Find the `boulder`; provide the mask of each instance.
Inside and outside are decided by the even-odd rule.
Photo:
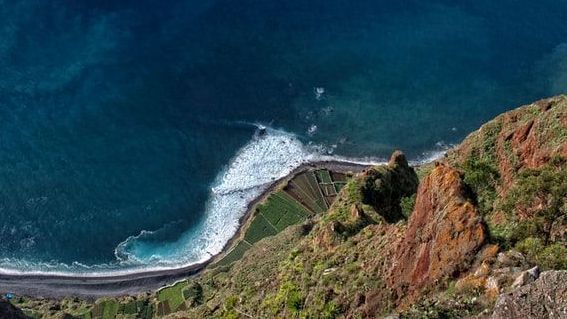
[[[540,275],[540,271],[538,266],[536,266],[532,268],[521,273],[514,281],[511,286],[512,289],[515,289],[535,281],[539,276]]]
[[[495,306],[491,319],[523,319],[527,318],[540,319],[562,319],[567,318],[567,271],[547,271],[542,273],[538,279],[531,283],[520,287],[509,293],[500,295],[497,300]]]

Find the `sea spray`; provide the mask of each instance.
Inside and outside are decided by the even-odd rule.
[[[129,237],[118,245],[115,250],[116,262],[107,264],[87,265],[77,262],[69,265],[55,262],[33,263],[8,259],[0,260],[0,273],[23,273],[94,276],[105,275],[117,275],[147,271],[179,268],[203,262],[220,253],[229,240],[238,230],[240,218],[244,215],[249,204],[270,186],[275,181],[287,175],[304,163],[319,161],[336,161],[370,165],[383,164],[385,159],[369,158],[356,159],[324,154],[326,150],[322,146],[306,145],[294,134],[256,124],[258,129],[250,141],[235,154],[228,164],[218,175],[210,190],[209,198],[205,206],[205,213],[200,223],[184,232],[177,240],[166,242],[156,239],[168,231],[170,223],[157,230],[143,230],[138,234]],[[428,153],[428,161],[443,155],[443,152]],[[422,160],[414,162],[418,165]]]

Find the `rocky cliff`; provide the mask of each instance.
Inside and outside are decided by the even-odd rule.
[[[409,318],[566,318],[567,220],[567,96],[559,96],[522,107],[497,117],[483,126],[437,162],[413,169],[400,151],[394,153],[388,165],[374,167],[354,177],[344,186],[327,212],[316,215],[301,225],[289,227],[277,235],[265,238],[252,247],[235,263],[212,268],[191,279],[182,293],[179,310],[168,314],[169,318],[378,318],[388,316]],[[145,295],[133,299],[146,304],[158,302],[162,295]],[[159,305],[152,315],[167,314]],[[62,311],[49,312],[53,317],[67,310],[63,306]],[[130,305],[132,297],[119,303]],[[24,306],[32,307],[33,302],[23,302]]]

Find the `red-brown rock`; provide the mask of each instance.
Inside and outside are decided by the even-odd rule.
[[[458,171],[446,165],[438,164],[419,186],[415,207],[402,240],[396,249],[396,255],[393,261],[390,275],[388,279],[388,286],[392,288],[397,301],[402,304],[412,301],[423,289],[433,287],[440,279],[453,276],[466,269],[479,249],[485,243],[486,234],[480,215],[475,207],[467,196],[467,190]]]

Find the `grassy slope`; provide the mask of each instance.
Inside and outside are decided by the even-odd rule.
[[[292,226],[271,237],[261,239],[236,262],[222,264],[187,282],[185,305],[189,308],[168,316],[174,318],[337,318],[343,317],[360,318],[367,316],[361,309],[368,291],[379,291],[384,285],[382,274],[383,261],[388,257],[381,254],[404,233],[406,216],[413,205],[411,191],[398,192],[401,186],[392,184],[399,179],[412,181],[411,175],[391,175],[390,169],[382,167],[348,182],[327,214],[314,216],[302,225]],[[504,249],[516,248],[524,252],[532,264],[536,263],[546,268],[565,268],[565,245],[560,236],[552,236],[552,225],[566,218],[567,208],[566,202],[567,164],[560,151],[567,141],[566,125],[567,97],[555,98],[556,106],[543,113],[540,105],[530,105],[509,113],[516,119],[512,123],[507,116],[500,116],[469,136],[459,147],[449,153],[445,160],[462,171],[466,183],[470,186],[490,231],[490,240]],[[447,282],[431,288],[432,299],[427,298],[401,314],[405,318],[459,318],[468,313],[476,313],[483,310],[475,300],[482,292],[455,289],[455,282]],[[507,137],[516,129],[534,120],[541,122],[534,129],[538,149],[550,157],[531,167],[524,162],[522,148],[516,148]],[[389,296],[384,294],[379,314],[388,314],[394,308],[388,305]],[[417,172],[420,178],[427,175],[432,166],[426,165],[419,168]],[[138,300],[157,302],[156,296],[140,296]],[[85,307],[84,303],[74,311],[75,315]],[[529,207],[535,201],[544,205]]]

